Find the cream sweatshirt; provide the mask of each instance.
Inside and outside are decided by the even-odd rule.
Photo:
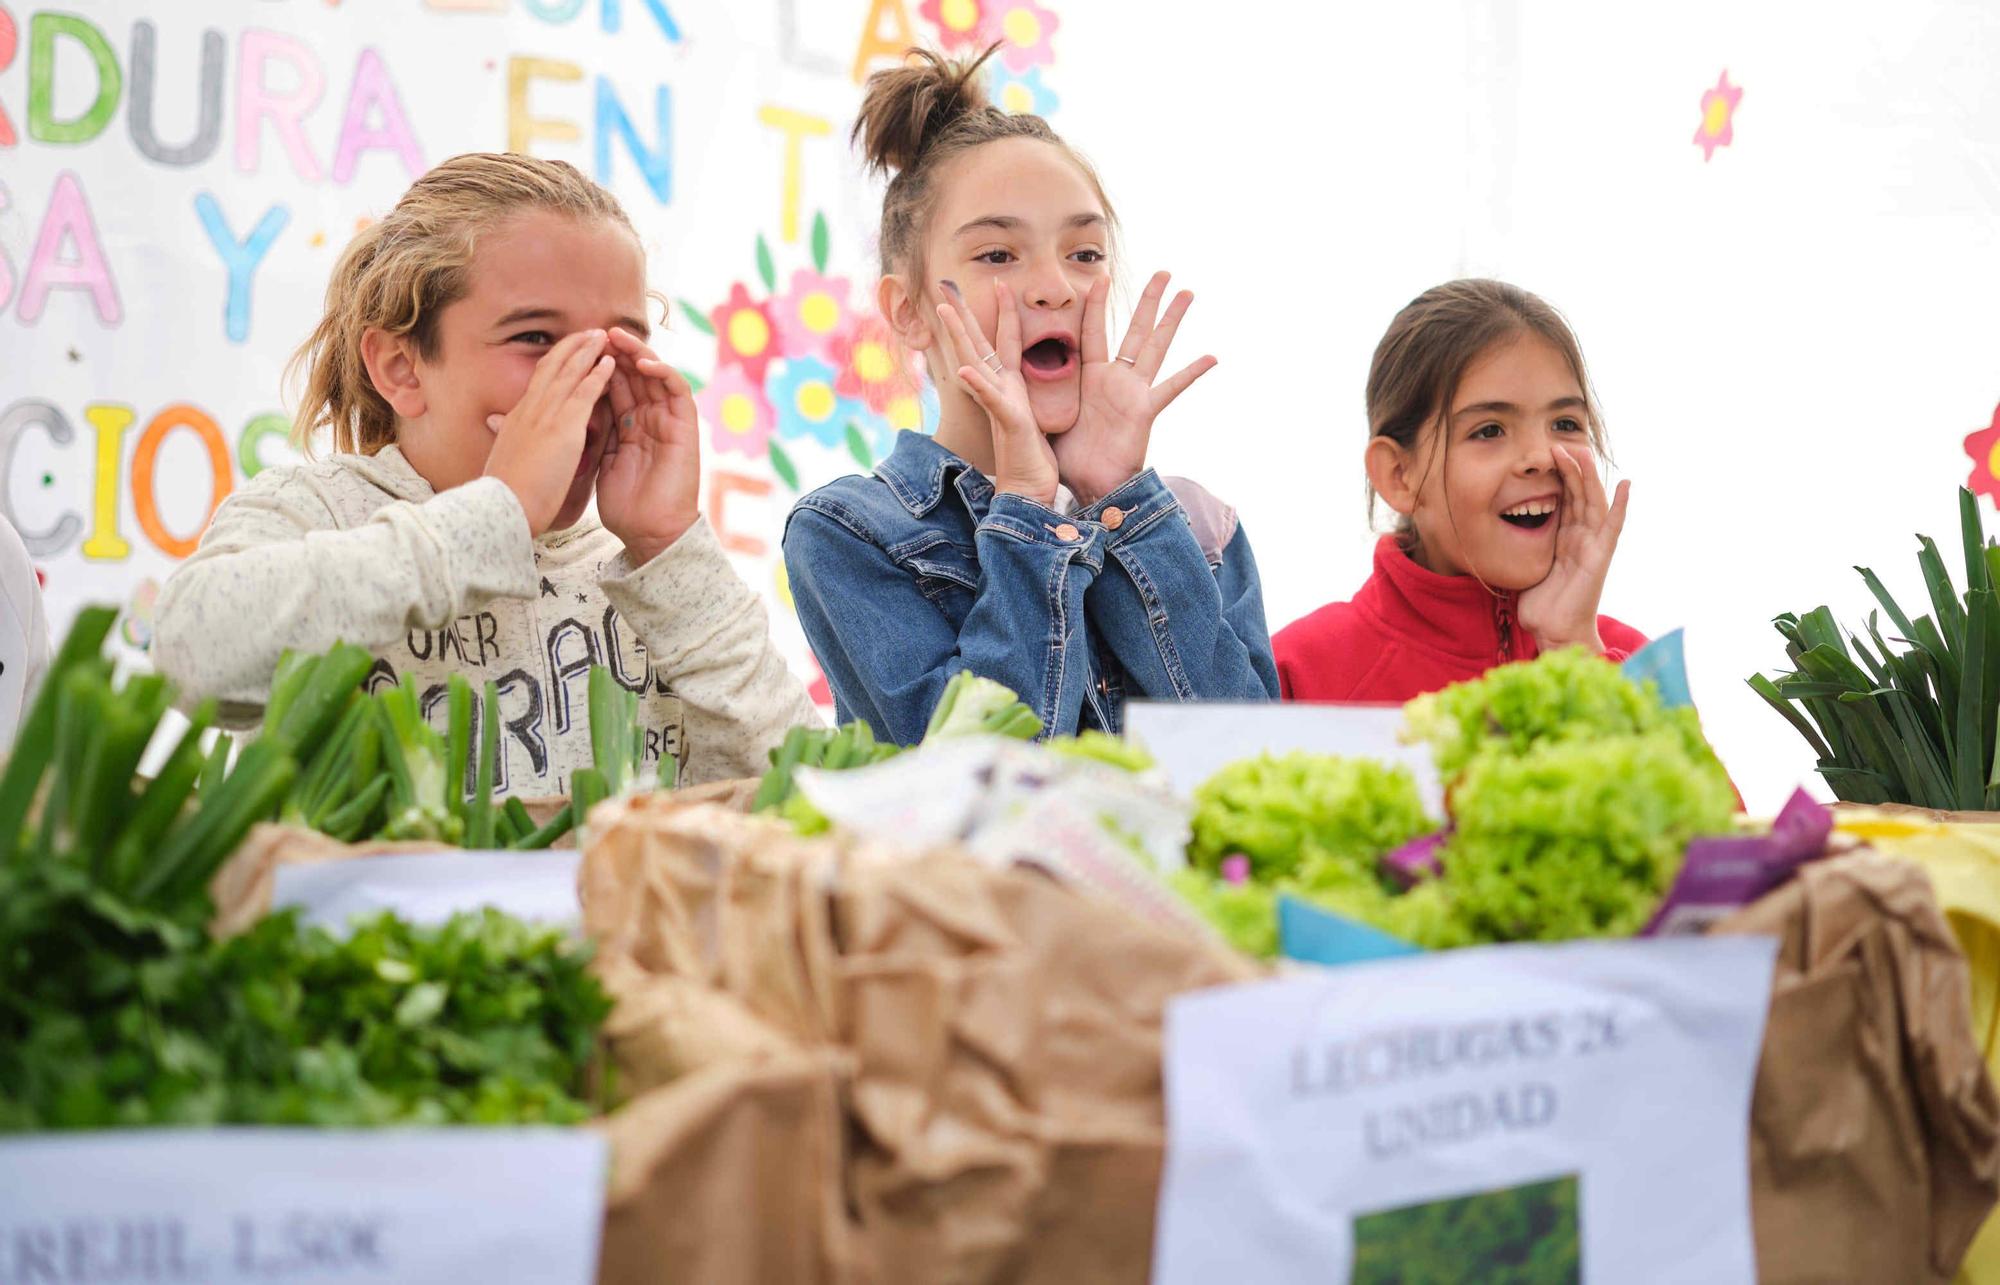
[[[524,511],[507,485],[489,477],[437,494],[393,445],[372,456],[350,454],[261,472],[221,504],[197,551],[169,579],[156,606],[153,660],[189,703],[214,696],[228,725],[255,723],[283,650],[321,651],[342,640],[367,647],[376,657],[370,688],[415,674],[428,718],[443,727],[447,677],[462,672],[478,689],[490,678],[499,688],[502,755],[495,789],[525,795],[567,792],[570,771],[590,764],[587,670],[603,662],[626,689],[640,693],[647,765],[674,754],[690,784],[762,773],[768,752],[792,725],[821,721],[802,686],[771,644],[764,606],[730,566],[705,518],[643,567],[631,567],[620,542],[589,513],[575,527],[531,540]]]

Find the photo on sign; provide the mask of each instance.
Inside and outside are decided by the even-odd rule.
[[[1574,1285],[1581,1280],[1577,1174],[1366,1214],[1356,1219],[1350,1285],[1471,1285]]]

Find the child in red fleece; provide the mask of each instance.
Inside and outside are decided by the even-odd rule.
[[[1629,481],[1608,497],[1595,465],[1604,437],[1578,345],[1564,318],[1535,295],[1496,280],[1459,280],[1428,290],[1397,314],[1374,354],[1365,398],[1372,435],[1364,457],[1371,492],[1401,516],[1398,531],[1379,540],[1372,575],[1350,601],[1331,603],[1280,631],[1273,643],[1283,691],[1287,699],[1399,702],[1557,647],[1580,646],[1620,661],[1647,641],[1639,632],[1596,611],[1626,512]]]

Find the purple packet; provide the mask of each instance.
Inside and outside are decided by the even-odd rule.
[[[1689,842],[1679,875],[1640,936],[1700,935],[1722,918],[1784,883],[1799,865],[1822,854],[1834,826],[1831,812],[1800,790],[1793,794],[1766,835],[1699,838]]]
[[[1453,832],[1448,828],[1412,841],[1382,857],[1383,870],[1403,888],[1407,889],[1440,873],[1441,859],[1440,850]]]

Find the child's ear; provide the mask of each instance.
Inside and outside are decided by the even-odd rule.
[[[926,351],[934,345],[935,339],[930,323],[932,311],[921,298],[912,295],[910,282],[901,273],[882,276],[878,284],[878,308],[903,346],[910,351]]]
[[[371,383],[400,419],[411,420],[419,418],[426,412],[427,405],[413,344],[407,335],[395,335],[379,328],[368,328],[362,336],[361,355]]]
[[[1395,512],[1406,517],[1413,513],[1417,505],[1419,479],[1412,475],[1412,454],[1389,437],[1378,435],[1370,440],[1365,453],[1365,468],[1371,485],[1377,495]]]

